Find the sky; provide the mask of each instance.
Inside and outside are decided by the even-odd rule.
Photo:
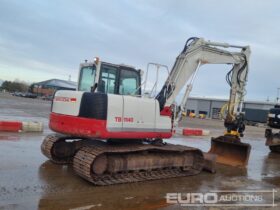
[[[96,56],[107,62],[128,64],[145,70],[148,62],[154,62],[166,65],[171,68],[177,56],[184,46],[185,41],[190,37],[202,37],[208,40],[243,45],[250,45],[252,53],[250,60],[250,66],[246,98],[252,100],[267,100],[274,101],[277,96],[277,90],[279,84],[280,30],[279,22],[280,18],[280,2],[271,0],[194,0],[153,0],[147,1],[131,0],[106,1],[82,0],[78,1],[70,0],[50,0],[46,1],[28,0],[0,0],[0,80],[12,80],[19,79],[30,83],[55,78],[67,80],[70,74],[73,81],[77,80],[79,64],[85,59],[92,60]],[[225,75],[231,67],[226,65],[206,65],[199,70],[191,96],[228,98],[229,88],[225,80]]]

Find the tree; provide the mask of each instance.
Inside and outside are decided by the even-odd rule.
[[[28,89],[28,85],[22,82],[18,82],[4,81],[1,87],[1,89],[5,90],[9,92],[16,92],[14,91],[22,92],[26,92]]]

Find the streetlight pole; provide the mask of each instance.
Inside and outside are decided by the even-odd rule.
[[[279,97],[279,92],[280,88],[277,88],[277,95],[276,102],[278,105]]]

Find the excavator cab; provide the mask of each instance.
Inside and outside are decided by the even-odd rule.
[[[95,92],[96,89],[97,92],[121,95],[141,95],[141,90],[140,86],[141,82],[141,70],[137,70],[133,67],[124,65],[117,65],[105,62],[101,62],[98,58],[95,58],[95,61],[91,63],[87,62],[80,64],[80,69],[78,87],[78,91]]]

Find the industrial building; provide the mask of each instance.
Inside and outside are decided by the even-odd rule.
[[[57,90],[76,90],[77,84],[76,82],[64,80],[54,79],[49,79],[51,80],[41,81],[43,82],[33,83],[30,87],[30,92],[31,92],[38,95],[53,95],[53,93]]]
[[[220,114],[221,108],[229,101],[225,99],[206,98],[202,97],[190,97],[187,102],[187,106],[186,107],[188,116],[190,112],[195,113],[196,117],[200,114],[205,114],[207,118],[218,119],[220,118]],[[269,109],[274,107],[275,103],[271,102],[251,101],[245,101],[243,106],[243,110],[245,113],[245,117],[247,121],[260,122],[262,123],[266,122],[267,118],[268,111]]]

